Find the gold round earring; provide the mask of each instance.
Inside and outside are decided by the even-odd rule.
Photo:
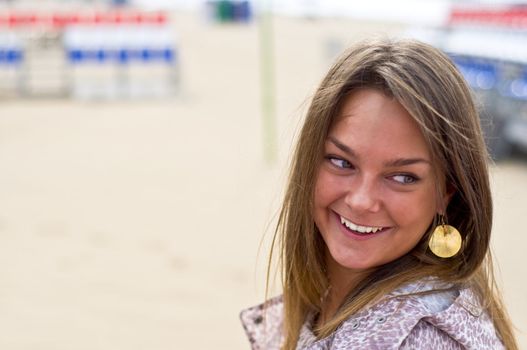
[[[462,238],[458,230],[452,226],[445,224],[444,216],[440,214],[440,224],[436,226],[436,227],[430,237],[429,243],[429,247],[433,254],[439,257],[444,258],[448,258],[452,257],[457,254],[460,250],[462,245]]]

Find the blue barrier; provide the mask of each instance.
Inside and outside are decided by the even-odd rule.
[[[20,64],[23,60],[24,56],[22,50],[14,49],[4,49],[0,48],[0,64],[15,65]]]
[[[163,49],[137,49],[101,50],[92,50],[70,49],[66,51],[68,61],[73,64],[79,64],[91,62],[104,63],[109,63],[126,64],[134,62],[152,63],[159,62],[167,64],[175,64],[176,56],[175,50],[168,48]]]

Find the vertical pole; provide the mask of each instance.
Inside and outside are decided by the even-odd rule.
[[[261,90],[261,100],[263,133],[263,145],[265,161],[269,164],[275,163],[277,157],[276,134],[276,116],[274,79],[275,75],[274,64],[273,36],[271,0],[261,0],[260,27],[260,58]]]

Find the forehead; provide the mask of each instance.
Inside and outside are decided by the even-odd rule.
[[[393,98],[376,89],[360,89],[346,97],[329,131],[329,136],[337,139],[358,153],[370,158],[374,156],[385,158],[396,157],[418,157],[430,160],[430,154],[428,146],[422,132],[417,123],[403,106]]]

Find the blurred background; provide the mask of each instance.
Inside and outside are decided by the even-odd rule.
[[[415,37],[444,49],[460,68],[477,96],[488,144],[495,161],[491,168],[495,205],[493,248],[499,280],[522,347],[527,349],[527,285],[523,250],[527,245],[526,231],[521,223],[527,211],[527,2],[419,0],[381,1],[292,0],[284,1],[119,0],[109,1],[42,1],[0,0],[0,329],[0,349],[248,349],[248,344],[238,319],[239,310],[262,301],[265,295],[265,270],[272,233],[287,171],[292,144],[313,91],[334,58],[351,43],[372,36]],[[277,281],[270,294],[280,290]]]

